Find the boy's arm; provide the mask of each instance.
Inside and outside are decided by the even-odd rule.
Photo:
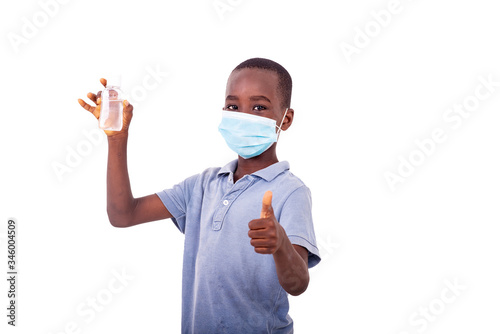
[[[292,245],[283,228],[281,227],[283,230],[284,238],[282,246],[273,255],[279,281],[284,290],[290,294],[296,296],[302,294],[307,289],[309,281],[308,262],[308,251],[301,246],[293,244]]]
[[[159,197],[155,194],[135,199],[132,194],[130,184],[127,165],[127,148],[128,130],[133,114],[133,106],[125,100],[123,103],[123,125],[121,131],[104,131],[108,139],[107,193],[107,210],[109,219],[111,224],[116,227],[127,227],[146,222],[169,218],[173,217],[165,207]],[[89,93],[86,96],[97,105],[91,106],[81,99],[77,99],[80,105],[99,119],[100,115],[101,99],[101,90],[97,94]],[[105,88],[107,84],[106,79],[101,78],[100,81]]]
[[[111,224],[116,227],[128,227],[147,222],[163,219],[171,218],[172,216],[166,208],[158,196],[154,194],[139,198],[134,198],[132,194],[128,172],[127,163],[127,148],[128,132],[119,135],[108,137],[108,155],[107,178],[107,212]]]
[[[281,285],[285,291],[292,295],[297,296],[304,292],[307,288],[309,282],[308,261],[308,251],[300,245],[292,245],[284,229],[279,223],[274,215],[273,209],[271,205],[272,196],[272,192],[267,192],[264,196],[261,218],[253,220],[249,223],[249,230],[248,235],[251,239],[250,243],[254,248],[257,253],[266,254],[273,254],[278,278]]]

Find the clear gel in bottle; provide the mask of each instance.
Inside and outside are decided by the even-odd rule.
[[[117,131],[121,131],[123,124],[123,107],[124,95],[120,87],[121,81],[119,75],[111,78],[107,82],[106,88],[101,93],[101,107],[99,119],[99,127],[104,130]]]

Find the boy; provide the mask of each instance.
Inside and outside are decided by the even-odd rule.
[[[126,148],[133,107],[124,100],[124,124],[121,131],[105,131],[108,137],[107,211],[111,224],[116,227],[128,227],[146,222],[169,218],[185,236],[183,271],[182,333],[293,333],[293,322],[288,313],[289,308],[287,294],[298,295],[306,290],[309,280],[308,268],[315,266],[320,260],[312,222],[310,190],[290,172],[288,162],[279,162],[276,153],[276,146],[279,133],[288,129],[293,122],[294,110],[290,108],[292,81],[287,71],[278,63],[262,58],[252,58],[240,64],[232,71],[227,82],[225,107],[219,129],[229,147],[238,154],[238,158],[221,168],[210,168],[185,180],[173,187],[142,198],[133,198],[127,170]],[[88,97],[97,104],[95,108],[80,100],[82,106],[99,118],[100,102],[99,94],[88,93]]]

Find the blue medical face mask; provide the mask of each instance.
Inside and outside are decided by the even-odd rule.
[[[222,111],[222,120],[218,128],[229,147],[240,156],[247,159],[260,155],[270,147],[275,142],[277,142],[283,121],[289,108],[287,108],[281,122],[280,126],[277,126],[275,120],[265,117],[250,114],[242,112],[226,111]],[[278,127],[278,133],[275,131]]]

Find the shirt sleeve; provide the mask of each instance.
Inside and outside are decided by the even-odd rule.
[[[186,216],[187,208],[195,187],[200,175],[198,174],[192,176],[177,184],[172,188],[163,190],[156,193],[159,197],[167,209],[172,215],[172,220],[179,230],[183,233],[185,232]]]
[[[308,267],[311,268],[318,264],[321,260],[318,247],[317,246],[312,217],[312,202],[310,190],[307,186],[303,185],[292,192],[285,202],[278,222],[283,226],[291,243],[302,246],[308,250]]]

